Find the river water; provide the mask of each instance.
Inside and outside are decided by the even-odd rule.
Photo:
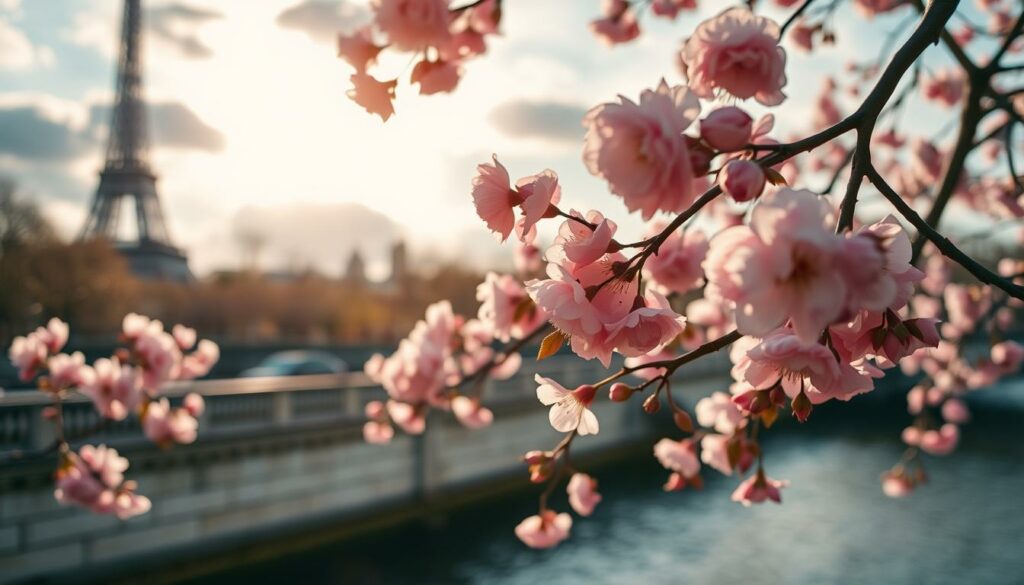
[[[441,522],[405,527],[273,561],[248,566],[194,581],[193,585],[218,584],[300,583],[304,585],[404,583],[506,585],[565,584],[730,584],[734,583],[996,585],[1024,583],[1024,399],[1024,382],[1017,381],[1007,394],[993,388],[988,396],[974,402],[975,421],[965,429],[961,448],[949,457],[926,459],[930,482],[909,499],[892,500],[881,493],[877,476],[895,462],[903,450],[896,436],[908,418],[876,405],[821,408],[806,426],[786,425],[766,433],[766,468],[772,477],[790,480],[782,506],[769,503],[748,509],[728,500],[736,481],[706,469],[704,491],[666,494],[659,489],[667,474],[645,453],[627,463],[594,470],[605,498],[590,519],[576,518],[571,538],[553,551],[532,551],[517,541],[511,529],[536,508],[535,493],[517,495],[455,513]],[[552,505],[567,511],[564,497]]]

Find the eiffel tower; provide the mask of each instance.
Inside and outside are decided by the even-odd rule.
[[[143,96],[141,48],[140,44],[142,21],[141,0],[125,0],[117,76],[117,97],[112,113],[105,164],[100,174],[99,186],[91,204],[90,213],[79,239],[104,238],[112,242],[128,261],[133,273],[142,278],[187,282],[193,280],[185,254],[171,243],[156,188],[156,177],[148,165],[147,116]],[[134,204],[135,239],[122,239],[119,233],[119,220],[126,201]]]

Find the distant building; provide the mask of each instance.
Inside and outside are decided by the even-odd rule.
[[[366,275],[366,264],[360,251],[357,249],[352,252],[344,272],[343,281],[347,284],[354,286],[364,287],[370,283]]]
[[[390,254],[391,268],[388,278],[382,281],[371,281],[366,274],[366,265],[361,249],[354,249],[350,256],[342,276],[342,281],[348,285],[364,287],[381,293],[397,293],[405,288],[411,275],[409,267],[407,249],[404,242],[399,241],[392,245]]]

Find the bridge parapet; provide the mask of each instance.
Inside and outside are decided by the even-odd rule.
[[[39,414],[48,403],[42,393],[7,393],[0,402],[0,582],[73,570],[77,578],[93,574],[99,582],[115,564],[193,557],[199,551],[228,550],[276,538],[275,549],[310,531],[345,531],[378,519],[408,516],[490,486],[526,481],[519,458],[527,450],[555,443],[558,436],[547,422],[547,410],[536,402],[534,372],[554,378],[570,387],[606,376],[600,365],[564,355],[540,362],[527,361],[521,373],[506,381],[492,382],[485,401],[495,413],[494,425],[485,431],[470,431],[442,413],[435,413],[422,437],[398,436],[388,445],[366,445],[361,438],[364,403],[386,395],[362,374],[202,381],[168,387],[166,394],[174,401],[195,390],[208,401],[197,443],[161,452],[144,439],[135,421],[105,426],[87,442],[109,444],[126,453],[133,465],[127,474],[154,503],[151,513],[124,522],[57,505],[52,494],[53,453],[31,455],[53,443]],[[639,407],[622,407],[603,399],[594,406],[601,421],[601,434],[578,441],[577,453],[594,455],[635,443],[650,432]],[[725,355],[694,363],[681,380],[695,397],[726,386]],[[81,398],[67,405],[69,437],[82,437],[100,424],[89,402]]]

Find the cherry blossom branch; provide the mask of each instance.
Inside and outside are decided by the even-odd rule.
[[[963,252],[948,239],[936,231],[929,222],[916,213],[903,199],[900,195],[893,190],[872,165],[866,169],[868,178],[882,194],[897,210],[902,216],[918,230],[919,237],[931,242],[942,254],[961,265],[981,282],[995,286],[1018,299],[1024,300],[1024,287],[1019,286],[987,269],[968,255]]]
[[[981,119],[981,106],[978,86],[972,81],[961,116],[960,129],[955,145],[947,163],[941,184],[934,198],[932,206],[925,219],[930,226],[937,226],[948,203],[955,191],[958,184],[967,158],[973,147],[976,128]],[[913,244],[912,263],[919,258],[926,240],[919,235]]]
[[[780,32],[779,34],[780,38],[784,37],[786,32],[792,24],[796,22],[806,10],[810,7],[814,0],[805,0],[803,4],[798,9],[793,12],[780,28]]]

